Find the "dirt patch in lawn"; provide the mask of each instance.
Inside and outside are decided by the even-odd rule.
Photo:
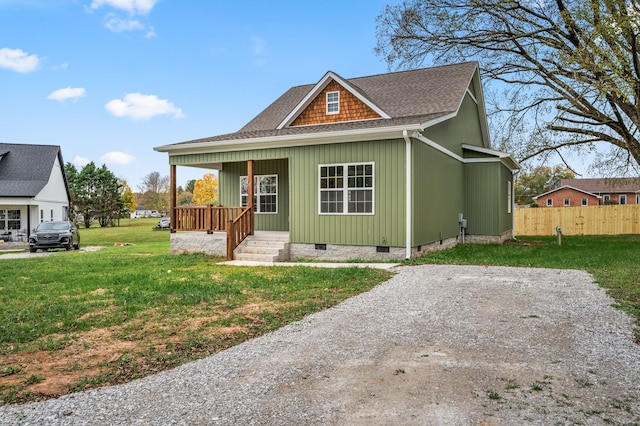
[[[123,383],[161,371],[220,351],[261,333],[260,328],[265,322],[259,315],[263,312],[277,312],[280,306],[273,302],[254,302],[213,315],[205,309],[194,309],[186,315],[174,319],[163,317],[155,307],[137,319],[122,325],[74,333],[70,335],[50,335],[23,348],[9,348],[10,353],[0,356],[0,403],[20,403],[50,399],[81,390]],[[99,288],[92,293],[101,293]],[[90,315],[101,315],[99,311]]]

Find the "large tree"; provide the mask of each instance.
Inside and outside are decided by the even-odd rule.
[[[195,181],[192,202],[197,205],[218,204],[218,179],[214,173],[204,174],[203,178]]]
[[[551,1],[529,0],[408,0],[401,4],[386,7],[377,22],[377,51],[391,66],[406,67],[420,65],[427,61],[438,63],[466,60],[478,60],[485,79],[501,82],[505,92],[498,94],[502,122],[494,127],[508,130],[502,136],[504,142],[518,141],[518,132],[529,128],[519,139],[519,147],[508,146],[521,161],[553,152],[561,156],[576,149],[593,149],[594,143],[605,142],[612,148],[605,160],[619,169],[636,168],[640,162],[640,142],[638,131],[640,124],[640,2],[635,0],[559,0]]]
[[[169,206],[169,176],[162,176],[159,172],[155,171],[148,174],[144,177],[142,182],[138,187],[142,194],[142,201],[147,209],[162,211],[167,210]]]
[[[71,217],[75,220],[76,215],[81,215],[85,227],[89,228],[96,218],[102,227],[107,226],[114,223],[115,219],[121,217],[124,211],[124,205],[120,193],[120,185],[118,180],[112,172],[104,165],[97,167],[94,162],[90,162],[79,171],[72,163],[66,163],[65,170],[71,194]]]

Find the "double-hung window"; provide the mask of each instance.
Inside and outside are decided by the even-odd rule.
[[[337,114],[340,112],[339,103],[340,91],[335,91],[333,92],[327,92],[326,97],[326,114]]]
[[[277,213],[278,199],[277,201],[278,189],[278,182],[277,175],[259,175],[254,177],[254,198],[253,202],[254,206],[254,212],[259,213]],[[240,188],[241,206],[248,206],[248,176],[240,176]]]
[[[374,163],[351,163],[349,164],[319,165],[319,214],[374,214]]]

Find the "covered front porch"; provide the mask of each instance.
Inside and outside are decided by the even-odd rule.
[[[215,169],[219,170],[219,185],[220,203],[225,205],[177,206],[176,164],[170,165],[170,194],[171,246],[172,254],[187,251],[199,251],[211,254],[222,254],[229,260],[234,259],[234,253],[240,244],[249,236],[256,234],[256,229],[267,231],[288,231],[288,159],[263,161],[249,160],[215,164]],[[289,232],[285,232],[287,243]],[[214,168],[208,163],[209,168]]]

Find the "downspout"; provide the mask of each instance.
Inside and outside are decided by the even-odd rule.
[[[412,240],[411,241],[412,233],[412,188],[411,184],[412,174],[412,169],[411,140],[408,134],[407,130],[403,130],[403,137],[405,140],[405,165],[406,173],[405,177],[406,183],[406,216],[405,220],[406,224],[405,228],[406,232],[405,238],[406,244],[405,258],[410,260],[411,256]]]

